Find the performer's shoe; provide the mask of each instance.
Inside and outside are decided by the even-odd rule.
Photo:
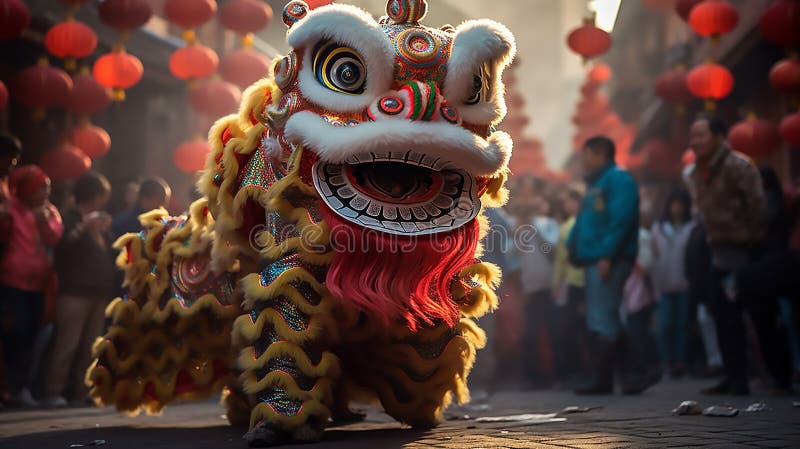
[[[294,430],[291,434],[285,431],[276,428],[265,422],[261,422],[243,436],[248,443],[248,447],[269,447],[292,443],[311,443],[320,441],[322,437],[322,430],[316,429],[310,425],[306,424]]]
[[[290,439],[290,435],[284,431],[274,428],[265,422],[261,422],[248,431],[243,437],[247,442],[249,447],[270,447],[288,443]]]

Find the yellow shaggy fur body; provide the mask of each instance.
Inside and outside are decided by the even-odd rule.
[[[461,403],[469,399],[466,380],[477,350],[485,345],[485,335],[472,320],[497,306],[493,289],[500,278],[497,267],[478,262],[461,271],[462,283],[453,282],[452,295],[463,315],[455,327],[438,324],[411,331],[402,320],[386,327],[330,295],[318,273],[324,272],[334,255],[328,244],[328,226],[306,207],[320,200],[314,188],[303,181],[299,173],[303,148],[297,148],[283,162],[274,157],[265,170],[283,169],[281,176],[269,185],[242,185],[241,176],[268,131],[259,117],[267,104],[277,102],[281,93],[272,80],[266,78],[247,90],[240,113],[220,119],[209,134],[212,150],[198,187],[205,197],[193,204],[187,217],[172,219],[159,210],[141,216],[145,232],[123,236],[115,245],[122,250],[117,263],[126,271],[127,296],[110,303],[107,312],[113,323],[107,334],[95,343],[96,360],[86,376],[96,402],[128,412],[159,412],[167,403],[206,396],[227,387],[223,399],[232,423],[247,420],[250,427],[265,422],[288,433],[306,424],[321,430],[330,419],[346,412],[350,401],[377,401],[396,419],[417,426],[434,425],[453,398]],[[207,292],[191,301],[175,297],[175,266],[188,260],[207,261],[211,278],[221,285],[214,291],[229,291],[228,298]],[[274,214],[295,232],[280,237],[263,228],[258,232],[242,232],[247,203],[257,204],[266,214]],[[484,198],[490,201],[503,201],[502,178],[490,184]],[[266,281],[271,268],[286,265]],[[221,364],[226,370],[214,369],[213,364]]]

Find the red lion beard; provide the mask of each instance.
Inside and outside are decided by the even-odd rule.
[[[387,324],[398,318],[403,318],[412,332],[420,325],[431,325],[438,321],[443,321],[453,327],[459,318],[458,304],[451,298],[450,287],[462,269],[473,262],[479,238],[479,226],[477,220],[472,220],[462,227],[445,233],[417,236],[402,236],[371,230],[344,220],[327,208],[323,207],[324,220],[330,225],[330,241],[336,254],[327,272],[326,286],[334,296]]]

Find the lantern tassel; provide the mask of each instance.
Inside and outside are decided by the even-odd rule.
[[[126,95],[124,89],[116,88],[115,87],[112,91],[113,100],[121,102],[125,100],[126,99]]]

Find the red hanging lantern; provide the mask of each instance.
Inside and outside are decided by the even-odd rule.
[[[781,121],[779,129],[780,134],[783,140],[793,147],[796,148],[800,148],[800,112],[798,112],[787,116]]]
[[[6,86],[1,80],[0,83],[0,110],[4,109],[8,102],[8,91]]]
[[[110,89],[99,84],[89,72],[88,67],[84,67],[80,72],[72,77],[73,87],[67,106],[68,109],[79,115],[91,115],[101,111],[112,101],[112,93]]]
[[[69,143],[64,143],[59,146],[44,153],[39,162],[40,167],[44,170],[53,181],[58,181],[77,178],[87,172],[91,167],[91,159],[80,149]]]
[[[780,141],[780,136],[778,128],[767,120],[757,119],[754,115],[750,115],[748,118],[735,124],[729,131],[727,139],[731,147],[735,150],[746,154],[752,157],[756,157],[768,154],[774,151],[778,148]]]
[[[711,62],[707,62],[692,69],[687,75],[686,79],[689,90],[696,97],[712,101],[721,99],[725,97],[732,91],[734,84],[733,76],[727,68],[721,65]]]
[[[60,69],[50,66],[46,59],[41,59],[38,64],[21,71],[16,75],[12,90],[15,100],[25,106],[41,110],[48,108],[65,106],[69,98],[72,87],[72,81],[68,74]]]
[[[778,0],[770,4],[763,12],[759,20],[759,28],[764,38],[768,41],[776,45],[795,48],[800,47],[800,3],[796,0]]]
[[[185,29],[193,29],[209,21],[213,16],[218,8],[215,0],[166,0],[164,7],[164,14],[169,21]]]
[[[101,85],[113,89],[114,99],[121,100],[125,99],[124,90],[129,88],[136,84],[141,80],[144,70],[141,61],[134,56],[129,54],[123,49],[119,49],[101,56],[95,63],[93,69],[93,76]]]
[[[30,13],[25,3],[19,0],[0,0],[0,40],[9,40],[14,39],[21,35],[24,30],[28,27],[30,20]]]
[[[695,32],[703,36],[709,36],[714,38],[731,31],[735,28],[738,23],[739,17],[737,10],[728,3],[722,0],[705,0],[692,8],[689,18],[689,22]]]
[[[665,101],[678,104],[686,104],[694,98],[689,90],[687,83],[687,76],[685,70],[681,66],[667,71],[658,76],[654,84],[654,88],[656,95]]]
[[[695,6],[704,0],[677,0],[675,7],[677,13],[683,20],[688,22],[690,17],[691,12]]]
[[[44,43],[50,53],[55,56],[67,60],[66,65],[67,69],[75,69],[75,64],[74,59],[83,58],[89,55],[95,50],[98,41],[97,36],[91,28],[80,22],[72,20],[68,20],[54,26],[48,30],[45,36]]]
[[[583,25],[570,32],[567,38],[567,43],[571,50],[582,56],[584,60],[601,55],[608,51],[611,45],[611,36],[605,31],[595,26],[593,19],[584,19]]]
[[[770,70],[769,79],[770,85],[777,91],[789,94],[796,95],[800,94],[800,60],[795,56],[778,61]]]
[[[174,163],[179,170],[188,173],[192,173],[204,169],[206,156],[210,153],[211,149],[207,141],[198,138],[193,140],[185,142],[177,148],[173,156]]]
[[[192,79],[200,79],[208,77],[216,71],[219,61],[218,57],[215,51],[208,47],[194,43],[182,48],[175,50],[171,56],[169,62],[169,67],[172,74],[176,77],[183,80]]]
[[[269,23],[273,16],[273,12],[270,6],[258,0],[232,0],[222,6],[219,15],[219,20],[225,28],[229,29],[241,34],[253,33],[264,28]]]
[[[110,149],[111,141],[109,134],[103,129],[88,122],[77,126],[72,129],[70,141],[76,147],[81,149],[90,158],[95,159],[106,155]]]
[[[269,74],[270,68],[270,61],[263,55],[249,48],[243,48],[226,54],[223,58],[219,66],[219,71],[221,75],[226,81],[234,83],[243,89]]]
[[[149,21],[152,15],[152,9],[148,0],[105,0],[99,3],[98,9],[100,20],[108,26],[121,31],[139,28]]]
[[[606,64],[602,63],[595,63],[588,72],[587,77],[590,80],[599,83],[603,83],[611,79],[612,75],[612,71],[610,67]]]
[[[237,86],[233,84],[220,79],[211,79],[201,83],[190,91],[189,96],[190,104],[194,110],[208,117],[216,118],[236,112],[239,106],[241,99],[241,93]]]

